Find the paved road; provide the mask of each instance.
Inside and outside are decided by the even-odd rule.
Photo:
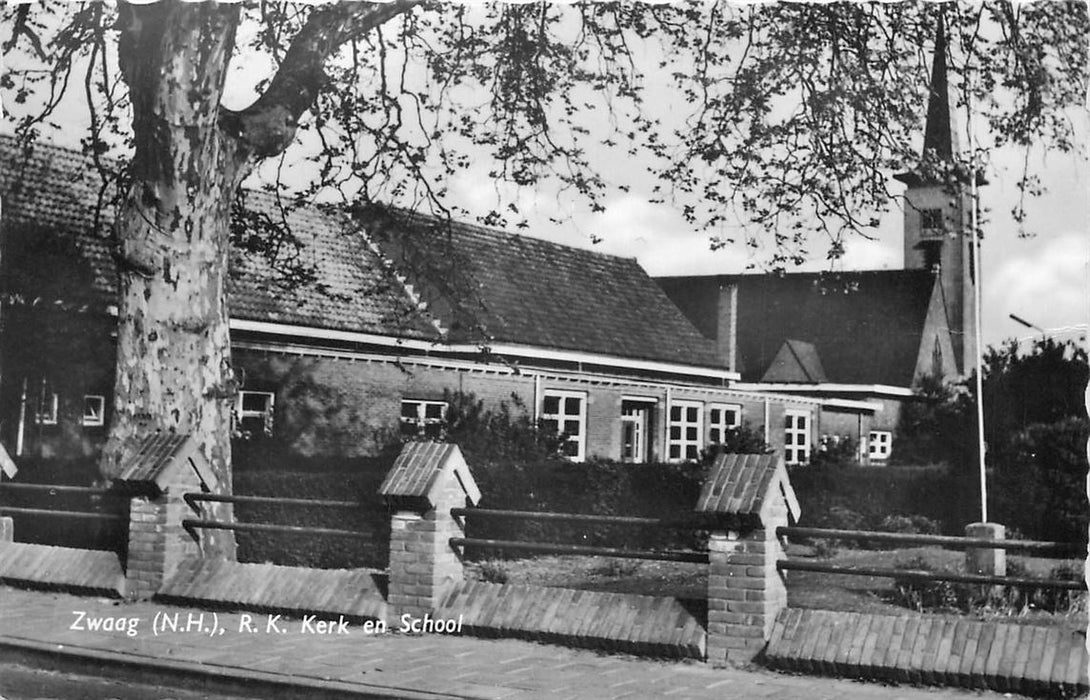
[[[960,700],[998,698],[1002,695],[949,689],[889,687],[846,680],[784,675],[761,670],[712,669],[703,664],[642,659],[512,640],[484,639],[442,635],[368,634],[359,626],[349,625],[346,634],[334,624],[325,634],[299,620],[182,608],[150,603],[130,603],[0,587],[0,662],[46,667],[69,673],[99,676],[107,672],[130,682],[190,689],[208,686],[215,692],[263,697],[361,697],[525,699],[543,697],[604,700],[624,698],[797,698],[809,700]],[[175,629],[160,629],[164,619]]]

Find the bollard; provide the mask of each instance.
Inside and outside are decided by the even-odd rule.
[[[1002,549],[982,549],[972,548],[966,550],[966,569],[968,573],[998,576],[1006,576],[1006,551]],[[995,523],[978,523],[968,524],[965,529],[965,537],[974,539],[1005,540],[1005,526]]]

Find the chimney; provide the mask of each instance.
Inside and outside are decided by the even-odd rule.
[[[736,284],[720,285],[717,309],[716,338],[718,356],[726,362],[728,370],[737,372],[737,306],[738,288]]]

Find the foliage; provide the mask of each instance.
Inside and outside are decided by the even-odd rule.
[[[277,504],[240,504],[235,506],[235,515],[240,522],[261,523],[349,530],[370,534],[369,540],[319,535],[253,532],[239,533],[237,539],[239,560],[321,568],[354,568],[359,567],[384,568],[387,564],[390,515],[377,489],[385,470],[377,474],[373,464],[360,464],[361,469],[330,472],[289,472],[241,470],[235,473],[234,492],[243,495],[248,495],[360,502],[360,508],[339,508]]]
[[[996,456],[993,477],[989,484],[990,500],[997,522],[1007,524],[1035,539],[1069,542],[1085,542],[1090,522],[1090,510],[1084,489],[1088,468],[1086,448],[1090,432],[1090,422],[1086,418],[1068,417],[1055,422],[1034,424],[1016,434],[1000,454]]]
[[[5,7],[1,40],[6,67],[0,86],[18,133],[31,137],[48,131],[75,106],[66,89],[79,83],[90,127],[82,143],[103,167],[103,195],[123,195],[130,176],[114,170],[109,154],[138,165],[150,134],[138,134],[153,110],[184,107],[161,98],[159,78],[180,70],[176,58],[189,51],[199,70],[177,73],[178,88],[207,102],[193,106],[219,128],[209,132],[243,155],[251,168],[299,144],[290,161],[264,171],[273,190],[289,189],[302,201],[333,190],[348,200],[428,205],[441,214],[463,215],[447,193],[452,176],[468,171],[527,189],[551,180],[561,192],[578,194],[591,210],[600,211],[611,186],[627,189],[631,182],[606,182],[603,165],[618,157],[646,156],[661,184],[659,197],[673,197],[689,221],[719,235],[728,217],[749,222],[775,240],[778,262],[806,257],[808,233],[828,234],[828,256],[842,254],[844,232],[864,230],[892,203],[887,174],[916,165],[920,107],[926,100],[930,54],[940,20],[945,22],[952,91],[982,108],[994,145],[1037,143],[1066,152],[1076,145],[1066,110],[1081,107],[1086,86],[1086,7],[1080,3],[990,4],[873,3],[791,4],[506,4],[471,6],[403,1],[385,4],[248,3],[211,9],[169,2],[148,6],[50,3]],[[479,218],[489,224],[525,223],[515,201],[503,201]],[[270,220],[261,229],[293,251],[292,233]],[[237,65],[259,74],[256,84],[237,85]],[[280,248],[244,235],[256,252],[274,255]],[[1041,189],[1038,179],[1026,171],[1022,190],[1027,194]],[[287,172],[310,182],[280,182]],[[951,164],[927,163],[923,166],[948,171]]]
[[[855,466],[859,466],[859,458],[858,441],[849,438],[840,440],[834,443],[825,444],[813,452],[809,463],[809,467],[817,469]]]
[[[887,517],[878,525],[878,530],[895,533],[910,534],[940,534],[940,524],[934,520],[920,515],[892,515]]]
[[[799,467],[790,469],[790,476],[802,510],[800,524],[806,526],[854,529],[881,530],[886,519],[904,517],[922,524],[926,522],[935,523],[941,531],[950,534],[963,534],[962,528],[974,504],[957,488],[956,475],[945,467],[891,467],[881,468],[848,466],[819,468]]]
[[[745,454],[762,454],[772,452],[771,447],[766,443],[762,430],[754,428],[750,422],[747,421],[740,426],[728,428],[724,431],[723,442],[720,444],[709,446],[705,451],[702,462],[710,464],[718,454],[726,453]]]
[[[986,353],[983,384],[989,501],[995,518],[1034,539],[1085,541],[1090,508],[1082,489],[1087,469],[1085,447],[1089,429],[1082,395],[1090,377],[1086,350],[1073,343],[1045,339],[1034,342],[1027,353],[1013,340]],[[976,473],[978,457],[974,377],[962,383],[944,385],[932,379],[923,384],[924,401],[907,406],[902,415],[901,432],[894,444],[893,462],[946,463],[952,466],[954,482],[950,486],[965,495],[966,505],[980,497]],[[962,522],[979,518],[967,509]]]
[[[1086,593],[1046,587],[999,586],[924,580],[906,577],[899,577],[894,580],[894,603],[922,612],[953,612],[965,614],[978,614],[1019,615],[1031,610],[1065,614],[1076,613],[1085,609]],[[935,566],[921,557],[898,563],[896,568],[906,570],[951,573]],[[1068,581],[1081,580],[1081,574],[1066,566],[1053,568],[1048,579]],[[1011,560],[1007,565],[1006,576],[1014,578],[1034,578],[1023,565]]]

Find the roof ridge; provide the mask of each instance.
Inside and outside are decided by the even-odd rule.
[[[569,251],[628,262],[637,263],[636,258],[579,247],[553,241],[535,236],[451,218],[449,222],[453,228],[458,228],[467,233],[484,235],[494,237],[509,237],[561,250]],[[424,212],[414,211],[398,205],[381,205],[399,214],[413,218],[420,218],[440,224],[448,223],[443,218],[437,215]]]

